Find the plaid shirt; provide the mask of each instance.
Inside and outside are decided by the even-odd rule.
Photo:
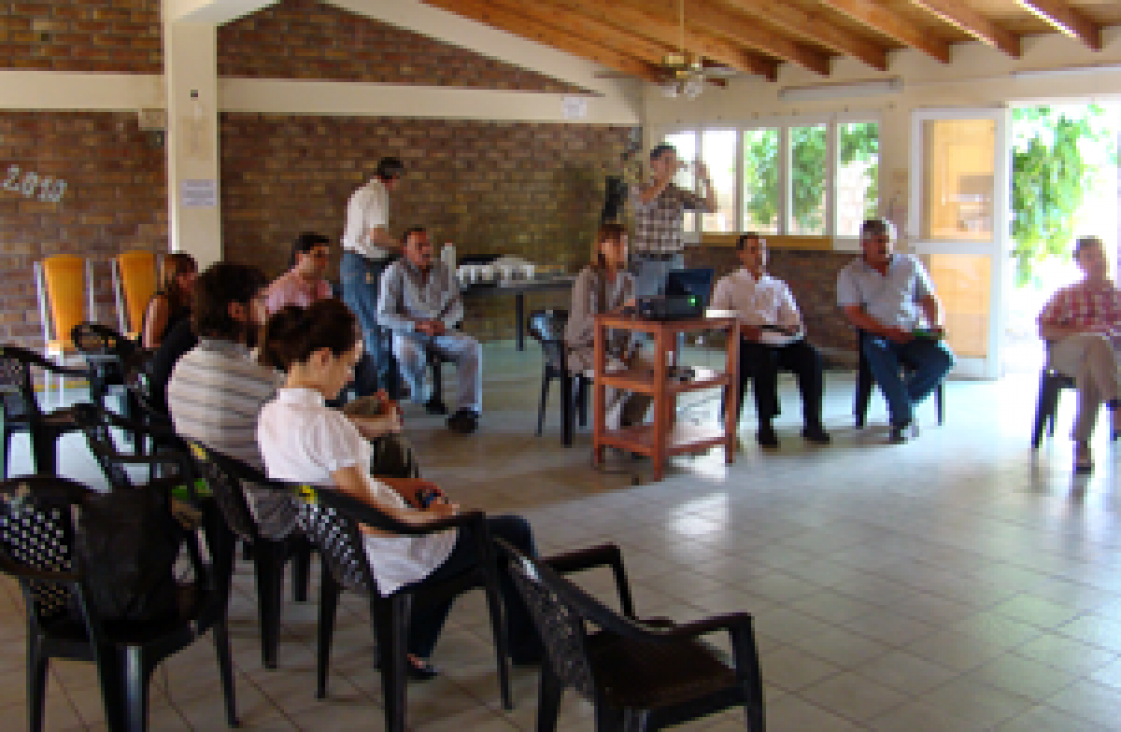
[[[1094,285],[1084,281],[1059,290],[1045,306],[1040,316],[1040,323],[1048,325],[1075,327],[1082,329],[1107,331],[1121,330],[1121,292],[1114,283],[1108,281]]]
[[[656,197],[645,204],[640,199],[641,187],[637,185],[632,186],[630,195],[635,217],[635,232],[632,241],[632,250],[637,253],[675,254],[680,252],[684,249],[683,228],[683,214],[685,209],[705,210],[705,200],[696,194],[682,189],[671,183]]]

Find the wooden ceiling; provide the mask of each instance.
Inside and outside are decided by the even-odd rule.
[[[1103,27],[1121,24],[1121,3],[1117,0],[684,0],[685,51],[702,56],[706,63],[776,80],[779,64],[790,63],[828,77],[833,58],[851,57],[873,69],[888,70],[888,51],[910,47],[943,63],[949,63],[952,44],[978,40],[1011,57],[1019,57],[1023,35],[1057,33],[1094,50],[1101,49]],[[420,0],[433,6],[598,63],[622,73],[656,83],[664,77],[663,56],[678,50],[680,42],[679,0]]]

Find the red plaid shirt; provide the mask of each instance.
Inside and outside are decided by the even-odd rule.
[[[1088,330],[1110,331],[1121,330],[1121,291],[1110,281],[1094,284],[1084,281],[1059,290],[1043,309],[1039,319],[1042,324],[1078,328]]]

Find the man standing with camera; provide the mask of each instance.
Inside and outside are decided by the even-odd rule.
[[[401,243],[389,233],[389,194],[394,191],[404,171],[403,161],[394,157],[384,157],[378,163],[374,178],[353,193],[348,202],[345,228],[342,240],[343,254],[340,270],[343,301],[358,317],[364,336],[365,353],[370,357],[362,360],[376,370],[377,383],[395,400],[399,397],[398,381],[392,355],[382,334],[376,315],[382,273],[401,252]],[[362,382],[369,381],[369,375],[363,375]]]
[[[631,190],[631,201],[635,218],[635,231],[631,241],[631,272],[636,278],[638,296],[647,297],[663,294],[668,271],[684,268],[684,250],[683,222],[685,209],[712,213],[716,210],[715,191],[706,167],[699,160],[696,164],[696,172],[704,187],[704,197],[683,189],[671,182],[678,171],[685,168],[684,163],[679,162],[675,148],[667,144],[661,144],[652,149],[650,156],[650,176],[645,185],[634,186]]]

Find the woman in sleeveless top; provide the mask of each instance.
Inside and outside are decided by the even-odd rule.
[[[162,262],[159,281],[160,286],[151,298],[145,311],[141,331],[141,346],[146,349],[153,349],[158,347],[167,333],[181,321],[189,317],[191,310],[191,298],[197,273],[197,264],[191,255],[181,252],[175,252],[166,256]]]

